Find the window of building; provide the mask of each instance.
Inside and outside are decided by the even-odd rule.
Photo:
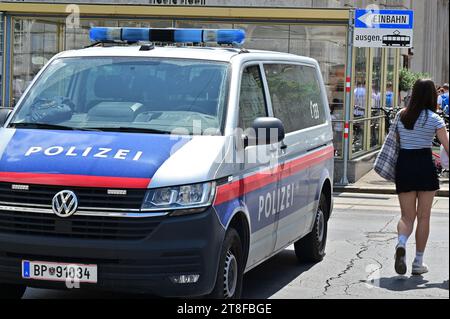
[[[395,62],[395,49],[385,49],[386,51],[387,58],[386,77],[385,98],[386,98],[385,102],[385,106],[386,108],[390,108],[394,107],[394,93],[395,95],[394,84]]]
[[[181,21],[175,21],[175,24],[177,28],[189,28],[210,29],[230,29],[234,28],[232,23],[228,23],[211,21],[193,21],[183,20]],[[155,25],[152,26],[155,27]]]
[[[384,107],[384,100],[385,92],[382,88],[382,78],[384,74],[383,69],[383,49],[379,48],[373,48],[372,51],[372,67],[371,80],[372,84],[371,91],[371,98],[370,102],[371,110],[370,114],[371,118],[370,124],[370,128],[369,149],[374,149],[380,147],[382,142],[382,125],[381,121],[383,116],[382,107]]]
[[[382,48],[377,48],[373,49],[372,66],[372,81],[371,112],[372,116],[377,116],[381,115],[382,99],[382,91],[381,87],[382,83],[382,66],[383,68],[382,59]]]
[[[16,103],[34,77],[39,71],[55,54],[59,52],[58,47],[57,24],[53,22],[44,22],[31,19],[14,19],[14,37],[13,48],[14,52],[13,61],[13,76],[12,80],[13,98],[13,105]]]
[[[355,69],[353,99],[354,104],[353,113],[353,118],[363,118],[366,116],[367,94],[367,85],[366,81],[367,73],[367,69],[368,49],[364,48],[355,48]]]
[[[369,54],[369,49],[363,48],[355,48],[354,51],[355,60],[354,71],[353,109],[352,136],[352,152],[353,154],[364,151],[365,140],[366,136],[366,124],[365,119],[367,116],[367,94],[368,90],[367,83],[367,61]]]
[[[274,51],[285,52],[289,52],[289,25],[264,23],[266,24],[247,23],[243,24],[234,24],[234,28],[246,30],[246,40],[244,44],[246,48]]]

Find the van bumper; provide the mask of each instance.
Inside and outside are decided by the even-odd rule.
[[[209,294],[213,289],[215,283],[220,252],[225,234],[224,229],[212,207],[206,211],[195,215],[176,217],[166,217],[148,237],[142,240],[95,240],[37,236],[13,234],[5,234],[0,231],[0,283],[22,284],[29,287],[59,289],[67,289],[65,282],[57,282],[23,279],[21,275],[21,260],[60,262],[65,263],[97,264],[98,280],[97,284],[80,283],[80,289],[101,290],[150,294],[167,297],[198,296]],[[174,284],[170,277],[183,274],[200,274],[198,282],[191,284]]]

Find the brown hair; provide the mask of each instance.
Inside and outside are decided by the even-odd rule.
[[[406,129],[413,130],[416,122],[423,110],[430,110],[436,113],[437,109],[437,101],[438,97],[435,85],[433,81],[428,79],[420,79],[415,82],[413,88],[411,98],[409,104],[405,110],[401,114],[401,120]]]

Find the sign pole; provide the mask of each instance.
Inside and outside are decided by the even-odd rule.
[[[342,178],[340,184],[343,185],[349,185],[348,176],[348,164],[350,151],[349,130],[350,128],[351,110],[352,109],[351,104],[352,93],[351,86],[352,72],[353,54],[354,20],[354,10],[350,10],[350,15],[348,24],[347,49],[346,76],[345,107],[344,141],[343,164],[343,171]]]

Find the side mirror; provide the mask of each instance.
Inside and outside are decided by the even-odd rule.
[[[281,120],[277,118],[271,117],[262,117],[255,119],[249,133],[245,138],[244,142],[246,147],[250,145],[265,145],[277,143],[283,141],[285,137],[285,133],[284,126]]]
[[[12,110],[8,108],[4,108],[0,107],[0,127],[2,127],[5,123],[9,116],[12,112]]]

